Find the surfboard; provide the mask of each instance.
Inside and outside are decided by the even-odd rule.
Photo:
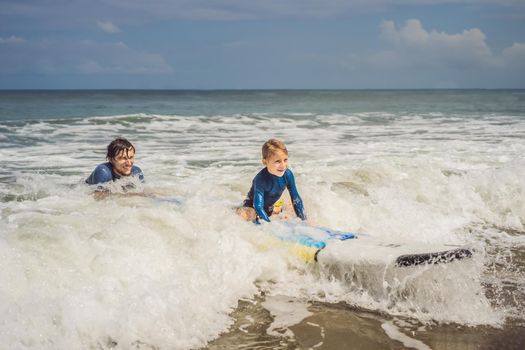
[[[463,246],[444,244],[433,244],[414,242],[387,242],[368,236],[357,236],[351,241],[345,241],[331,242],[318,252],[316,256],[317,261],[323,264],[337,264],[350,265],[357,262],[375,265],[392,265],[396,267],[409,267],[421,265],[438,264],[449,263],[471,257],[473,253],[471,248]]]
[[[283,241],[296,243],[301,246],[309,248],[307,255],[304,250],[297,248],[303,258],[312,259],[321,264],[327,264],[350,265],[356,263],[364,263],[378,265],[392,265],[396,267],[409,267],[428,264],[440,264],[453,262],[472,257],[473,251],[470,247],[448,244],[434,244],[415,242],[389,242],[367,235],[357,233],[334,230],[324,227],[309,226],[302,223],[288,222],[277,223],[272,231],[275,236]],[[311,248],[316,249],[313,257]]]

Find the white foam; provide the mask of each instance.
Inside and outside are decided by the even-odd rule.
[[[266,299],[261,305],[268,310],[273,317],[273,321],[267,330],[267,334],[275,336],[286,336],[294,339],[294,334],[289,327],[297,324],[307,317],[313,314],[307,310],[308,304],[285,296],[271,296]]]
[[[390,322],[384,322],[381,326],[385,332],[390,338],[398,341],[402,343],[404,347],[409,348],[420,350],[431,350],[431,348],[424,343],[416,339],[409,337],[403,333],[396,327]]]
[[[30,123],[20,127],[7,126],[10,143],[0,146],[1,178],[17,179],[0,185],[0,259],[7,268],[0,269],[0,308],[5,316],[0,333],[6,347],[51,348],[86,348],[114,342],[126,348],[138,341],[158,347],[189,348],[203,346],[233,324],[229,314],[241,297],[249,299],[261,288],[270,295],[282,295],[300,300],[339,302],[427,321],[501,325],[507,317],[520,317],[520,305],[501,305],[485,297],[483,285],[488,279],[483,252],[496,244],[504,252],[522,241],[523,235],[510,235],[505,232],[523,232],[525,217],[523,163],[525,122],[517,118],[504,118],[513,122],[511,132],[495,115],[475,120],[457,116],[407,115],[402,117],[381,113],[316,115],[296,114],[276,118],[269,114],[204,117],[135,115]],[[286,140],[292,168],[311,223],[342,230],[362,232],[382,239],[480,245],[480,253],[469,265],[409,271],[403,276],[380,269],[375,276],[368,270],[357,271],[359,283],[323,278],[311,267],[289,258],[285,249],[262,250],[263,231],[239,220],[230,208],[241,203],[255,174],[260,170],[260,145],[271,136]],[[137,147],[136,163],[146,174],[145,194],[185,197],[185,206],[146,198],[117,196],[96,202],[83,182],[97,164],[104,161],[106,143],[116,136],[127,136]],[[504,273],[506,281],[522,285],[524,275],[510,269]],[[503,284],[498,274],[490,284]]]
[[[227,328],[232,322],[228,314],[236,305],[239,298],[252,296],[256,291],[254,281],[264,272],[256,248],[244,240],[241,231],[224,227],[215,232],[205,222],[202,226],[193,224],[191,218],[195,209],[189,207],[184,214],[167,205],[139,198],[118,198],[97,202],[87,195],[79,196],[69,193],[70,197],[48,197],[11,208],[3,236],[8,246],[1,251],[1,260],[11,268],[0,271],[2,283],[2,309],[6,311],[1,332],[5,346],[14,347],[21,338],[27,341],[27,345],[41,348],[56,347],[80,348],[92,346],[109,338],[126,348],[138,341],[157,346],[185,348],[202,346]],[[253,261],[254,265],[247,265],[245,261]]]

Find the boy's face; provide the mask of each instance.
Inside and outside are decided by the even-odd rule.
[[[285,172],[288,167],[288,155],[282,151],[277,151],[271,155],[268,159],[263,159],[263,163],[267,168],[270,174],[280,177],[284,175]]]
[[[113,169],[115,173],[121,176],[127,176],[131,175],[131,172],[134,161],[134,155],[135,153],[132,148],[127,150],[123,150],[117,154],[115,158],[111,159],[110,161],[113,166]]]

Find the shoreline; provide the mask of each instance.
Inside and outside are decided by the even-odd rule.
[[[521,350],[525,344],[525,324],[510,321],[500,328],[488,326],[470,326],[454,324],[445,324],[425,325],[416,320],[396,317],[353,308],[343,303],[333,304],[318,302],[308,303],[308,310],[310,314],[298,323],[274,329],[271,336],[268,331],[275,319],[270,312],[263,307],[265,297],[257,297],[253,302],[242,300],[232,314],[234,322],[231,328],[200,350],[239,349],[315,349],[328,350],[351,349],[369,350],[398,349],[438,350],[493,349]],[[275,336],[278,332],[283,336]]]

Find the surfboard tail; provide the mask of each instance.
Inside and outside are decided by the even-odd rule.
[[[402,267],[415,266],[429,264],[437,264],[448,263],[454,261],[472,257],[473,253],[471,249],[467,248],[457,248],[449,250],[437,252],[417,254],[413,254],[401,255],[396,259],[395,266]]]

